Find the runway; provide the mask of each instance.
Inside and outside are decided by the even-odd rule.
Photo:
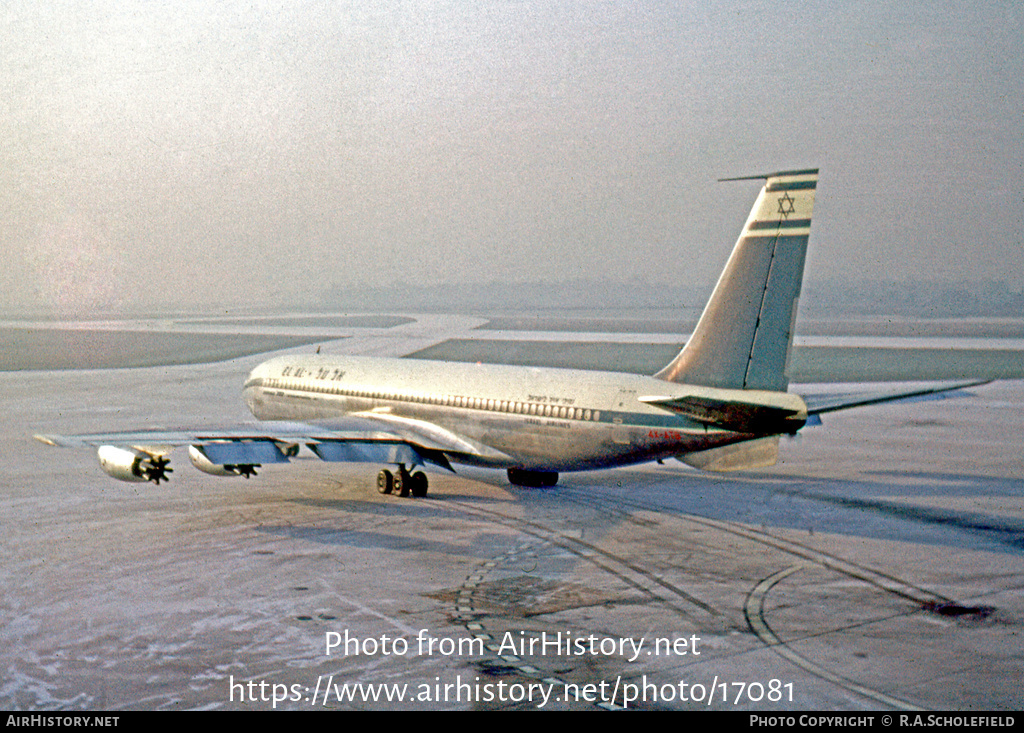
[[[240,709],[423,709],[1004,710],[1020,708],[1024,570],[1024,380],[995,381],[954,399],[894,404],[839,413],[783,445],[779,466],[759,472],[708,475],[675,463],[565,475],[554,490],[512,488],[502,473],[467,469],[431,473],[431,496],[414,500],[376,494],[376,465],[306,462],[266,468],[253,480],[219,478],[197,472],[177,453],[170,484],[121,484],[102,474],[92,453],[46,448],[30,434],[222,423],[249,418],[238,394],[244,377],[265,353],[223,362],[143,368],[0,372],[3,501],[0,576],[0,708],[25,710]],[[431,349],[483,320],[426,319],[340,324],[322,347],[353,354]]]

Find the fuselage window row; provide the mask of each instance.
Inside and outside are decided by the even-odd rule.
[[[335,386],[315,385],[306,385],[298,381],[269,378],[267,379],[254,379],[248,386],[258,386],[302,392],[312,392],[365,399],[388,401],[400,401],[532,416],[585,421],[600,421],[600,411],[569,406],[474,397],[459,395],[404,395],[396,393],[343,389]]]

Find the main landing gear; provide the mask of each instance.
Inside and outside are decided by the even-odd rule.
[[[413,496],[419,498],[426,497],[428,490],[428,480],[426,474],[420,471],[410,474],[404,465],[400,465],[394,474],[386,469],[379,471],[377,478],[377,486],[380,494],[397,494],[403,497]]]

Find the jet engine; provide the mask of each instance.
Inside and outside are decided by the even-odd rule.
[[[256,475],[256,469],[261,464],[217,464],[212,462],[203,452],[199,446],[189,446],[189,458],[194,466],[205,473],[220,476],[243,476],[247,478]]]
[[[158,485],[162,481],[169,481],[168,474],[174,472],[169,466],[169,459],[162,453],[151,453],[139,450],[121,448],[114,446],[105,445],[98,448],[98,457],[101,468],[109,475],[118,480],[132,482],[139,482],[150,481]]]

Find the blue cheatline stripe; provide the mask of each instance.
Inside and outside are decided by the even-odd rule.
[[[573,423],[583,426],[597,424],[613,424],[616,419],[620,419],[622,427],[647,428],[702,429],[704,424],[682,415],[667,412],[645,413],[605,410],[598,410],[599,416],[597,420],[572,420]],[[570,421],[570,419],[547,416],[524,415],[517,413],[497,413],[514,418],[538,418],[547,420]],[[384,399],[409,403],[414,402],[403,395],[393,395]],[[293,392],[313,392],[303,384],[287,388]],[[314,399],[309,395],[296,395],[305,399]],[[474,410],[479,408],[456,408],[467,410]],[[325,441],[331,436],[324,436]]]
[[[765,243],[775,242],[779,244],[803,246],[807,245],[809,238],[809,234],[781,235],[762,234],[758,235],[743,236],[741,239],[746,242],[758,243],[767,244]]]
[[[768,192],[795,190],[816,189],[817,179],[812,180],[787,182],[785,181],[778,181],[770,183],[765,190]]]
[[[612,411],[608,409],[593,409],[598,415],[597,420],[584,420],[541,415],[526,415],[519,413],[504,413],[483,407],[456,407],[452,405],[444,405],[454,409],[491,413],[506,415],[511,418],[531,418],[564,422],[570,422],[576,425],[613,424],[617,418],[625,428],[651,428],[700,429],[704,424],[681,415],[659,411],[655,413],[635,413]],[[272,379],[265,380],[257,378],[246,383],[268,390],[282,389],[295,393],[287,396],[303,399],[314,399],[320,394],[349,397],[357,396],[350,391],[327,392],[310,388],[309,384],[278,385],[268,384]],[[365,398],[412,404],[425,404],[429,407],[442,406],[429,402],[420,402],[408,394],[372,392],[378,396]],[[807,240],[806,236],[780,236],[779,240]]]
[[[747,229],[753,229],[792,228],[806,228],[811,226],[811,219],[793,219],[791,220],[779,220],[757,221],[753,222]]]

